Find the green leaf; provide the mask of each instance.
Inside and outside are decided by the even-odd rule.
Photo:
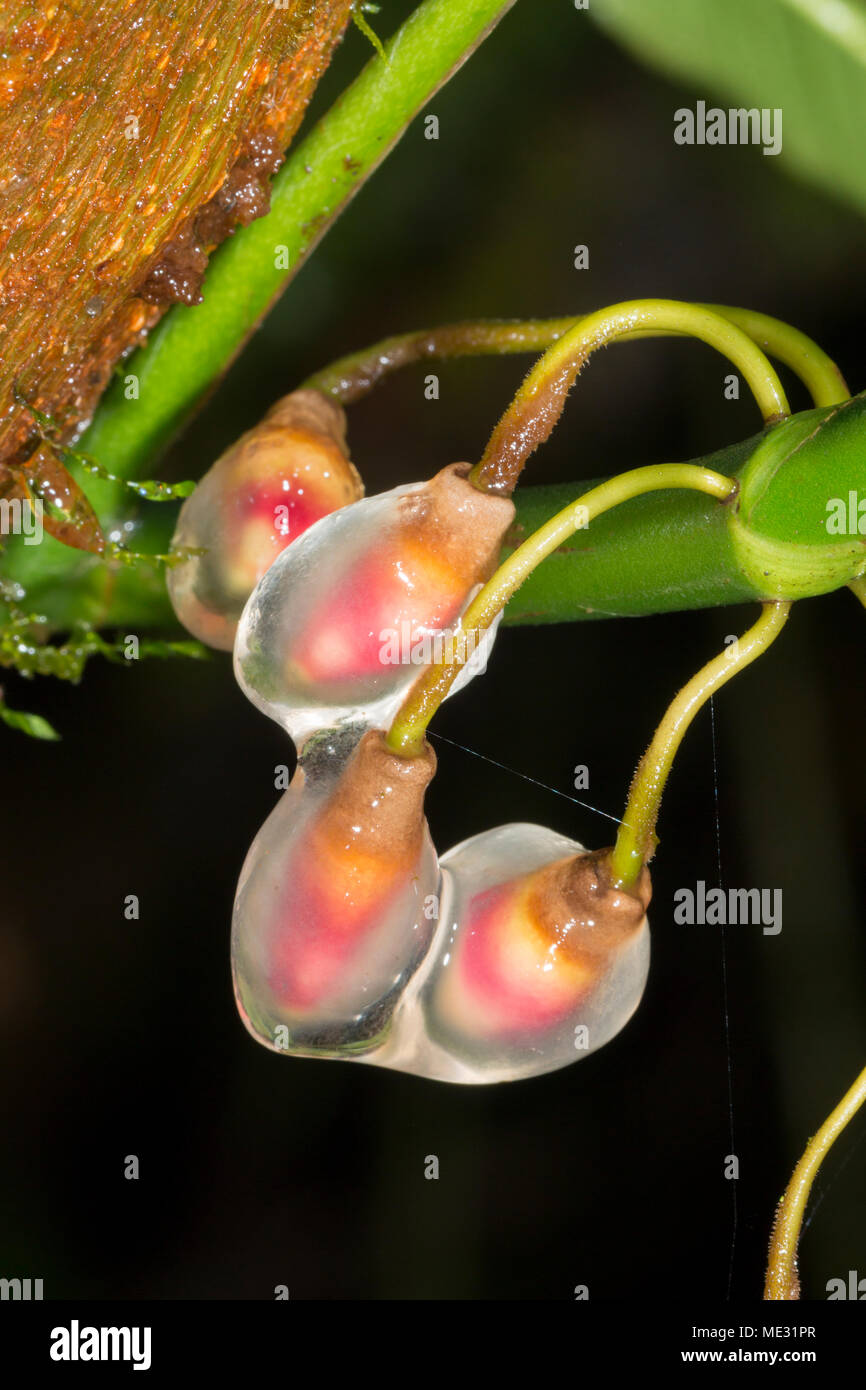
[[[47,741],[58,741],[60,737],[56,730],[40,715],[11,709],[0,700],[0,719],[11,728],[21,731],[34,738]]]
[[[654,65],[685,81],[697,98],[723,97],[741,106],[783,110],[783,149],[778,158],[767,158],[768,166],[789,166],[866,213],[866,166],[862,152],[862,132],[866,124],[866,9],[860,0],[592,0],[589,12],[600,26],[630,49],[640,61]]]

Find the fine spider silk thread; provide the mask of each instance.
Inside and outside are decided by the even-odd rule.
[[[427,736],[447,743],[498,768],[548,791],[586,809],[618,825],[622,823],[620,819],[588,803],[563,792],[484,754],[465,746],[434,731],[428,730]]]
[[[728,991],[726,926],[721,922],[721,952],[723,1004],[729,1116],[730,1150],[732,1155],[736,1155],[733,1092],[733,1078]],[[721,847],[718,766],[714,696],[709,699],[713,772],[714,826],[715,831],[718,885],[721,890],[723,880]],[[738,1225],[737,1178],[733,1178],[731,1183],[732,1191],[732,1222],[726,1298],[729,1302],[731,1297],[735,1252]]]

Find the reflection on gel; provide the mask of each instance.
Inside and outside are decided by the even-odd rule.
[[[381,733],[349,728],[310,740],[292,783],[254,841],[243,868],[236,897],[232,934],[232,963],[237,1005],[248,1030],[261,1042],[280,1052],[347,1058],[379,1045],[385,1035],[399,996],[425,954],[435,923],[425,912],[425,903],[438,893],[439,869],[422,810],[424,793],[436,767],[432,749],[413,759],[398,758],[385,747]]]
[[[383,1064],[421,1075],[468,1084],[513,1080],[561,1068],[599,1048],[623,1028],[641,999],[649,967],[649,930],[645,913],[651,891],[646,869],[633,895],[613,889],[606,872],[606,852],[589,853],[577,844],[537,825],[512,824],[477,835],[442,856],[443,886],[441,921],[426,965],[401,1006]]]
[[[423,648],[450,631],[472,595],[493,571],[515,510],[510,500],[478,491],[467,481],[468,464],[445,467],[428,483],[405,486],[363,500],[320,521],[275,561],[257,586],[243,614],[235,648],[235,671],[242,689],[257,706],[279,722],[299,744],[309,731],[352,720],[385,729],[430,657]],[[468,679],[484,662],[492,631],[461,675]]]
[[[276,558],[316,521],[363,496],[363,487],[346,451],[345,417],[341,407],[317,391],[301,389],[277,402],[258,426],[244,435],[211,466],[181,510],[172,546],[199,551],[167,571],[168,592],[179,620],[192,634],[211,646],[230,651],[233,646],[239,615],[256,584]]]

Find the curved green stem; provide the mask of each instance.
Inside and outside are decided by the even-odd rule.
[[[649,299],[628,301],[588,315],[555,342],[532,369],[493,432],[482,457],[469,476],[479,489],[511,494],[528,457],[549,436],[560,417],[569,390],[585,362],[595,350],[627,334],[663,331],[693,335],[726,355],[748,382],[766,423],[773,423],[790,415],[787,399],[778,377],[762,350],[735,324],[702,306],[671,300]]]
[[[637,769],[611,858],[611,873],[617,886],[629,890],[636,883],[643,865],[650,858],[655,845],[655,828],[665,785],[675,756],[686,732],[698,712],[712,695],[770,646],[787,621],[791,606],[789,602],[765,603],[760,617],[744,636],[704,666],[683,688],[669,707]]]
[[[332,396],[343,405],[351,404],[379,385],[391,373],[423,360],[440,360],[468,356],[502,355],[545,350],[588,316],[532,320],[485,320],[465,321],[392,336],[339,359],[310,376],[301,384]],[[695,306],[719,315],[741,329],[770,356],[790,367],[806,385],[816,406],[835,405],[850,396],[839,368],[810,337],[782,321],[758,312],[727,306],[706,304]],[[622,333],[616,340],[623,342],[655,337],[688,336],[678,330],[658,328]]]
[[[813,1182],[824,1159],[835,1141],[866,1100],[866,1069],[864,1069],[809,1143],[797,1165],[778,1207],[773,1227],[764,1293],[764,1301],[789,1301],[799,1299],[799,1282],[797,1274],[797,1251],[803,1217]]]
[[[404,756],[416,756],[422,746],[426,727],[464,665],[470,659],[480,639],[517,588],[541,562],[578,529],[583,529],[596,517],[627,500],[662,489],[686,487],[725,501],[736,492],[736,483],[724,475],[688,464],[667,464],[635,469],[596,486],[558,513],[513,552],[471,602],[459,622],[450,651],[430,665],[414,686],[395,718],[385,740],[392,750]]]
[[[850,392],[842,373],[834,361],[808,336],[785,322],[755,311],[722,305],[706,304],[699,306],[721,315],[741,329],[768,354],[794,371],[808,389],[816,407],[836,405],[850,398]]]

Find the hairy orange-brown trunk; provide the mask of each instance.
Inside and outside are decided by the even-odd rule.
[[[31,414],[19,404],[22,398],[55,419],[66,436],[88,418],[119,357],[138,344],[172,301],[195,303],[209,252],[235,227],[268,210],[269,181],[350,16],[351,0],[43,0],[7,0],[0,15],[0,374],[0,489],[28,485],[22,465],[38,444]]]

